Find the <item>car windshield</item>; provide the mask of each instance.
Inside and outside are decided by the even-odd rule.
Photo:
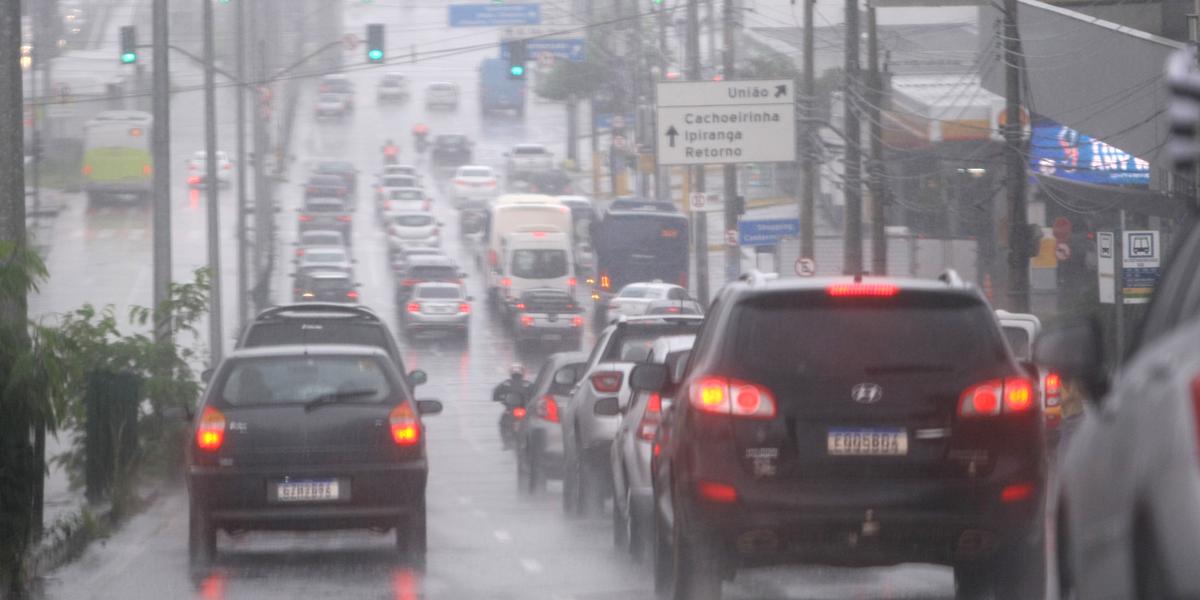
[[[468,169],[464,168],[459,170],[459,177],[480,178],[488,178],[493,176],[491,169],[481,168],[472,168]]]
[[[395,200],[424,200],[424,194],[418,190],[392,190],[389,195],[390,199]]]
[[[554,249],[518,249],[512,252],[512,276],[525,279],[546,279],[566,276],[568,272],[567,254],[564,250]]]
[[[460,289],[456,287],[444,286],[419,286],[415,293],[415,297],[423,299],[458,299],[462,297]]]
[[[319,398],[354,392],[352,399],[348,394],[344,401],[358,403],[379,403],[393,396],[393,387],[388,379],[384,365],[375,357],[314,356],[249,358],[237,360],[221,383],[219,397],[225,406],[236,407],[307,404]]]
[[[383,187],[415,187],[416,183],[416,179],[409,176],[390,176],[383,179]]]
[[[340,250],[314,249],[305,253],[304,258],[306,262],[319,263],[327,263],[344,262],[348,260],[348,256],[345,252]]]

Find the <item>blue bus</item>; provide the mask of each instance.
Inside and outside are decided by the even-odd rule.
[[[631,283],[659,280],[687,287],[689,266],[689,224],[686,216],[678,212],[673,204],[639,199],[624,198],[613,201],[599,220],[592,222],[591,237],[596,255],[596,277],[593,286],[593,299],[602,307],[624,286]]]
[[[498,58],[489,58],[482,61],[479,68],[480,78],[480,109],[482,114],[495,110],[514,110],[519,117],[524,117],[526,89],[525,81],[510,79],[508,75],[508,61]]]

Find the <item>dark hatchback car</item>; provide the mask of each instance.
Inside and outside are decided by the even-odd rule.
[[[396,272],[397,280],[395,289],[397,302],[401,302],[407,299],[416,285],[428,282],[461,283],[466,274],[453,259],[442,254],[430,254],[428,255],[414,255],[408,258]]]
[[[357,181],[358,171],[353,162],[338,160],[322,160],[317,162],[314,169],[314,173],[320,175],[335,175],[341,177],[351,194],[357,190]]]
[[[338,302],[355,303],[359,302],[359,283],[355,282],[351,273],[343,270],[333,270],[313,269],[295,274],[293,296],[293,302]]]
[[[1043,426],[1034,383],[1009,352],[988,303],[977,290],[958,284],[956,276],[937,281],[848,278],[777,281],[753,280],[730,283],[715,300],[678,382],[663,365],[641,365],[630,376],[634,388],[674,398],[657,435],[652,469],[656,526],[655,587],[676,599],[720,598],[721,580],[732,578],[738,568],[788,563],[816,563],[855,566],[924,562],[953,566],[959,597],[1040,598],[1044,585],[1043,489],[1045,480]]]
[[[305,198],[322,197],[347,198],[351,193],[351,186],[341,174],[330,173],[326,174],[317,173],[311,176],[308,181],[304,184],[305,194]]]
[[[360,529],[395,530],[397,549],[411,562],[423,565],[426,545],[425,489],[428,472],[421,415],[441,412],[441,404],[434,400],[416,400],[401,374],[384,352],[364,346],[289,346],[237,350],[222,361],[201,400],[188,453],[189,555],[194,565],[205,565],[216,556],[218,531]]]
[[[472,149],[473,143],[463,134],[444,134],[435,136],[432,146],[431,158],[434,163],[440,166],[459,166],[471,163],[473,154]]]
[[[302,232],[313,230],[330,230],[339,231],[348,243],[352,243],[352,216],[349,211],[345,200],[338,197],[320,197],[308,197],[302,201],[302,206],[298,209],[298,229]]]

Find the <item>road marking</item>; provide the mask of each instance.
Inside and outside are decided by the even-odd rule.
[[[512,542],[512,537],[510,533],[505,530],[493,530],[493,536],[501,543],[507,544]]]
[[[528,558],[522,558],[519,562],[526,571],[532,573],[541,573],[544,569],[540,562],[534,559]]]

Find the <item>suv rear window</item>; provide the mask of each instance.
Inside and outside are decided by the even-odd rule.
[[[382,325],[352,322],[342,319],[288,319],[283,321],[266,323],[257,323],[252,325],[245,341],[244,347],[260,347],[297,344],[340,344],[363,345],[389,350],[385,339],[386,331]]]
[[[239,360],[222,382],[220,397],[224,405],[237,406],[284,404],[302,404],[333,395],[333,401],[351,403],[380,403],[393,395],[393,388],[388,380],[384,366],[374,357],[310,356],[287,356]]]
[[[896,374],[955,376],[989,371],[1008,356],[990,311],[982,302],[962,296],[943,294],[915,294],[885,299],[832,299],[822,294],[773,294],[745,301],[736,319],[734,347],[730,353],[739,372],[769,380],[780,378],[838,379]]]

